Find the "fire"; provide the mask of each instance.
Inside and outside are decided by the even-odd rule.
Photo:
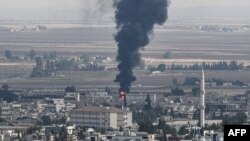
[[[120,90],[120,95],[119,99],[120,101],[124,101],[126,93],[124,92],[126,91]]]

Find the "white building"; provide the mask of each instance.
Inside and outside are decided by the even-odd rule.
[[[132,126],[132,112],[128,110],[125,110],[112,107],[85,107],[83,108],[75,109],[70,112],[70,122],[78,126],[93,127],[104,128],[108,128],[119,129],[120,127],[131,126]]]
[[[37,101],[36,106],[37,109],[39,113],[40,113],[46,109],[47,105],[47,104],[40,101]]]
[[[10,115],[12,115],[11,110],[11,104],[8,103],[4,101],[0,104],[0,117],[3,119],[11,119],[12,116]]]
[[[68,103],[73,103],[80,102],[80,93],[78,92],[67,92],[64,97],[65,102]]]
[[[223,87],[232,87],[234,85],[230,82],[224,82],[223,85]]]
[[[65,106],[64,99],[46,99],[46,101],[47,107],[46,105],[45,110],[48,112],[52,112],[52,113],[56,112],[59,113],[61,111],[65,110]]]

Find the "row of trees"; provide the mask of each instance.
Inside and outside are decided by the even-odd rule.
[[[226,115],[222,117],[223,123],[225,125],[239,125],[243,124],[247,122],[247,115],[244,113],[240,112],[238,113],[234,116],[232,116]]]
[[[56,74],[57,71],[101,71],[105,70],[105,67],[97,64],[98,63],[92,63],[89,61],[89,57],[85,55],[81,56],[81,61],[78,61],[73,58],[57,58],[57,56],[55,52],[49,52],[51,53],[44,54],[43,57],[36,57],[35,59],[36,65],[33,69],[33,70],[30,76],[33,77],[45,77],[50,76],[54,74]]]
[[[177,86],[177,87],[171,89],[171,93],[174,95],[178,96],[182,96],[186,94],[185,93],[184,89]],[[196,86],[192,88],[192,91],[191,91],[194,96],[199,96],[200,92],[200,90],[199,86]]]
[[[163,72],[167,70],[167,66],[164,64],[160,64],[156,67],[154,67],[150,66],[149,69],[151,72],[156,71],[158,71]]]
[[[17,60],[21,58],[18,56],[13,56],[12,51],[10,50],[6,50],[5,53],[5,58],[8,59],[13,60]],[[28,54],[25,55],[25,57],[27,57],[32,60],[35,58],[36,54],[37,53],[33,50],[30,50]]]
[[[13,91],[9,90],[9,85],[5,84],[3,84],[0,89],[0,99],[1,99],[7,102],[12,102],[16,100],[17,100],[18,97]]]
[[[202,62],[204,63],[200,64],[197,63],[190,66],[184,65],[180,65],[172,64],[170,68],[170,69],[175,70],[200,70],[202,66],[205,70],[239,70],[244,69],[244,65],[245,64],[241,63],[240,64],[235,61],[232,61],[228,63],[229,62],[223,61],[219,61],[221,62],[217,62],[211,63],[213,64]]]
[[[199,64],[197,63],[190,66],[186,65],[180,65],[172,64],[171,66],[167,67],[167,65],[163,64],[159,64],[157,67],[151,66],[148,68],[151,72],[155,71],[159,71],[163,72],[167,70],[201,70],[201,66],[202,67],[207,70],[239,70],[244,69],[244,67],[243,63],[239,64],[235,61],[230,61],[232,62],[228,63],[225,61],[221,61],[219,62],[215,62],[211,64],[206,63],[204,62],[201,64]]]
[[[220,78],[214,78],[212,79],[206,79],[205,81],[208,83],[214,82],[217,84],[215,85],[221,86],[224,84],[222,83],[229,82],[233,84],[231,85],[239,86],[243,86],[244,84],[245,83],[239,80],[231,81],[227,80],[223,80]],[[186,86],[196,86],[200,83],[200,79],[197,77],[187,77],[184,82],[183,85]]]

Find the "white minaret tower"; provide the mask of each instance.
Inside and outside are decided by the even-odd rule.
[[[200,88],[200,128],[204,128],[205,126],[205,80],[204,71],[202,67],[201,73]]]

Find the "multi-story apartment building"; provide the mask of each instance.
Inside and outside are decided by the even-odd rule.
[[[70,119],[71,123],[76,125],[78,126],[91,127],[104,128],[108,128],[119,129],[120,127],[131,126],[132,124],[132,112],[128,110],[115,108],[113,107],[85,107],[83,108],[75,109],[70,112]]]
[[[156,106],[157,101],[157,97],[159,100],[159,97],[161,97],[156,94],[139,93],[138,93],[129,93],[125,95],[127,96],[126,97],[127,103],[128,105],[137,103],[139,105],[145,105],[145,101],[147,97],[147,95],[149,95],[152,102],[151,104],[154,106],[155,104]]]
[[[104,91],[89,91],[87,92],[83,92],[85,93],[81,95],[80,99],[81,103],[79,104],[83,103],[85,105],[90,105],[95,106],[100,105],[104,103],[112,103],[113,99],[113,97],[106,92]]]
[[[46,98],[45,100],[47,105],[46,105],[45,109],[47,112],[51,112],[53,113],[57,112],[58,113],[61,111],[65,111],[65,106],[64,99],[52,99]]]
[[[3,101],[0,105],[0,116],[2,119],[6,119],[10,120],[12,116],[10,115],[12,115],[11,110],[11,104],[8,103],[4,101],[4,103]]]

